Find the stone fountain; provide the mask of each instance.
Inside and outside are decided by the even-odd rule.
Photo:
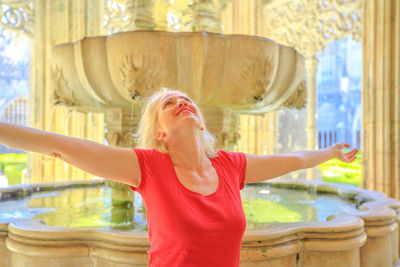
[[[52,51],[54,82],[55,88],[54,97],[58,102],[84,112],[105,112],[106,137],[110,145],[125,147],[134,147],[132,132],[136,129],[146,99],[162,87],[181,90],[189,95],[201,109],[210,132],[217,137],[217,148],[222,149],[232,149],[239,137],[238,130],[238,113],[263,113],[276,110],[283,106],[291,106],[302,107],[305,103],[305,75],[304,58],[292,48],[283,46],[264,38],[241,35],[226,35],[203,32],[174,33],[170,32],[141,30],[120,33],[109,36],[86,38],[77,42],[58,45]],[[129,205],[133,199],[128,186],[107,180],[108,185],[113,187],[112,195],[114,203]]]
[[[240,35],[225,35],[203,32],[178,33],[140,30],[120,33],[109,36],[88,38],[72,43],[57,45],[52,51],[55,93],[54,97],[59,102],[85,112],[104,112],[106,116],[106,137],[110,144],[124,147],[133,146],[130,133],[136,129],[145,98],[151,95],[162,87],[181,90],[189,95],[201,109],[206,120],[208,129],[218,138],[217,147],[221,149],[231,149],[238,138],[238,113],[263,113],[276,110],[283,106],[299,108],[305,106],[305,75],[304,58],[292,48],[283,46],[264,38]],[[134,104],[135,110],[131,112]]]

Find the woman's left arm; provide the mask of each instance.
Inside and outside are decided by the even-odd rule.
[[[278,177],[293,171],[314,167],[331,159],[336,158],[344,162],[352,163],[355,160],[358,149],[356,148],[347,153],[342,152],[342,149],[350,147],[351,145],[341,142],[343,143],[338,143],[327,148],[313,151],[299,151],[285,154],[275,155],[261,155],[263,156],[255,155],[245,154],[247,162],[245,183],[254,183],[263,181]]]

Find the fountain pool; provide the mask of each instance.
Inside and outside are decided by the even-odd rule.
[[[247,222],[247,228],[242,242],[241,257],[241,266],[264,266],[268,263],[272,266],[323,266],[323,262],[327,259],[345,266],[394,266],[398,260],[398,219],[397,211],[400,207],[398,201],[387,198],[382,194],[340,185],[331,185],[320,182],[276,180],[277,182],[247,185],[241,192],[242,200]],[[58,183],[23,185],[0,189],[0,266],[50,266],[55,262],[68,265],[109,266],[113,264],[120,266],[148,266],[146,251],[151,248],[148,239],[145,211],[140,194],[129,190],[131,201],[113,203],[112,198],[112,189],[104,184],[102,180],[94,181],[74,181]]]

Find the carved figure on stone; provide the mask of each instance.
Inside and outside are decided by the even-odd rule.
[[[270,84],[271,79],[272,63],[272,57],[263,57],[263,58],[248,60],[248,64],[244,69],[241,76],[244,81],[249,85],[249,90],[251,90],[253,95],[256,102],[264,100],[263,99],[262,95],[265,94],[266,90]]]
[[[307,98],[307,90],[305,81],[302,81],[304,82],[300,83],[294,94],[289,97],[283,104],[284,107],[299,109],[301,109],[305,107],[306,106]]]
[[[53,66],[52,71],[52,76],[54,87],[53,97],[56,101],[64,104],[68,106],[75,106],[77,102],[77,100],[72,89],[70,87],[67,80],[64,77],[62,69],[56,66]]]
[[[122,63],[120,70],[123,82],[123,86],[128,90],[132,98],[145,95],[146,90],[151,90],[159,87],[160,72],[161,72],[159,64],[157,64],[157,61],[154,56],[148,55],[143,55],[137,59],[133,54],[129,55],[126,55],[125,59]]]

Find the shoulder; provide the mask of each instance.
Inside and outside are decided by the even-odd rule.
[[[245,154],[242,152],[233,152],[222,150],[218,150],[216,154],[218,155],[214,158],[221,161],[228,161],[234,164],[237,164],[238,162],[245,161],[246,159]]]
[[[136,154],[139,160],[139,161],[143,161],[143,164],[150,163],[156,161],[165,160],[168,155],[161,152],[154,148],[150,149],[136,148],[132,148],[132,149]]]

